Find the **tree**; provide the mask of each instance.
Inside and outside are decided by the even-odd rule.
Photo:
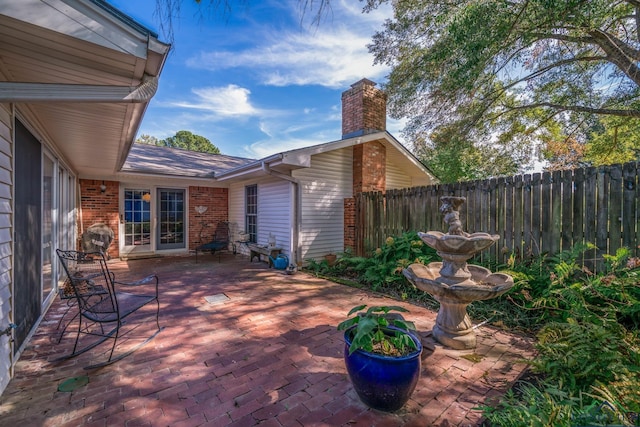
[[[152,145],[162,145],[159,139],[151,135],[143,134],[135,140],[136,143]]]
[[[219,148],[211,143],[208,139],[200,135],[196,135],[189,131],[182,130],[177,132],[174,136],[160,140],[153,136],[142,134],[136,141],[136,143],[147,144],[159,146],[163,146],[175,148],[179,148],[191,151],[201,152],[215,154],[220,154]]]
[[[592,133],[594,117],[601,117],[605,127],[613,117],[621,126],[640,116],[639,89],[640,85],[639,0],[535,0],[489,1],[482,0],[436,1],[400,0],[393,3],[394,15],[374,37],[369,47],[377,62],[391,66],[392,70],[384,89],[388,92],[390,116],[410,118],[405,133],[412,139],[428,139],[429,135],[444,127],[458,135],[453,140],[471,141],[476,145],[489,142],[525,152],[525,146],[540,143],[560,125],[565,138],[586,144]],[[614,149],[615,138],[605,138],[611,131],[603,131],[598,141]],[[366,11],[388,0],[368,0]]]
[[[177,132],[174,136],[165,139],[161,141],[164,146],[175,148],[179,148],[187,150],[207,153],[216,154],[220,154],[219,148],[214,145],[206,138],[199,135],[195,135],[189,131],[182,130]]]

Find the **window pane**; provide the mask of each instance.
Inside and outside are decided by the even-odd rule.
[[[255,243],[257,240],[257,185],[253,185],[245,187],[245,230],[249,235],[249,241]]]

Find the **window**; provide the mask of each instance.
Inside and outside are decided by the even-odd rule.
[[[253,243],[257,243],[257,214],[258,210],[257,199],[257,185],[251,185],[245,187],[245,230],[249,235],[249,241]]]

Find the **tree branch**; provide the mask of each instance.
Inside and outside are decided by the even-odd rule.
[[[637,85],[640,86],[640,68],[636,65],[638,60],[640,60],[640,51],[632,48],[620,40],[609,34],[596,29],[589,32],[596,43],[605,53],[611,63],[615,65]]]
[[[538,103],[523,105],[515,107],[509,107],[510,111],[524,110],[534,108],[545,107],[552,108],[557,110],[579,112],[604,115],[608,115],[622,117],[629,117],[640,118],[640,110],[624,110],[618,109],[596,108],[584,106],[555,104],[550,102],[541,102]]]

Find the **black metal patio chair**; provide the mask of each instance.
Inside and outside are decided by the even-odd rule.
[[[219,263],[220,261],[220,256],[222,251],[229,251],[229,246],[233,244],[231,237],[230,223],[227,221],[222,221],[217,224],[212,240],[206,243],[196,246],[195,250],[196,262],[198,262],[198,252],[210,251],[213,255],[218,252]],[[205,226],[203,223],[199,235],[200,242],[202,242],[202,237]],[[234,255],[235,253],[235,245],[234,247]]]
[[[104,253],[92,252],[65,251],[58,249],[56,251],[67,275],[66,287],[71,290],[76,300],[78,309],[78,329],[72,353],[56,360],[62,360],[77,356],[110,339],[114,340],[106,361],[85,367],[86,370],[108,365],[122,359],[149,342],[162,330],[159,323],[158,277],[154,274],[134,282],[121,282],[115,280],[115,274],[109,271]],[[119,354],[114,354],[118,342],[127,332],[121,330],[128,317],[152,302],[156,303],[155,316],[156,330],[142,342],[130,349]],[[95,338],[85,345],[81,336],[91,336]],[[78,348],[82,340],[84,346]],[[147,318],[151,316],[141,316]]]

